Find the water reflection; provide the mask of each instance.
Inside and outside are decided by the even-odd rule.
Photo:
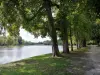
[[[13,48],[0,48],[0,64],[3,64],[11,62],[16,61],[27,58],[34,56],[36,56],[44,54],[52,53],[52,47],[51,46],[47,46],[43,45],[44,46],[39,46],[33,45],[35,46],[17,46]],[[62,50],[62,46],[59,46],[59,50]]]
[[[20,58],[22,57],[22,50],[21,52],[22,46],[18,46],[20,47],[17,47],[15,54],[16,54],[16,59],[17,57]]]

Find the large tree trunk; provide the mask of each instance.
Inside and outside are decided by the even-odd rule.
[[[79,44],[78,35],[78,31],[76,34],[76,41],[77,49],[79,49]]]
[[[82,43],[82,47],[86,47],[86,39],[83,39]]]
[[[76,42],[77,49],[78,49],[82,47],[82,44],[80,40],[79,41],[77,37]]]
[[[71,24],[70,27],[70,41],[71,47],[71,51],[73,51],[73,46],[72,37],[72,33]]]
[[[64,36],[63,41],[63,53],[69,53],[69,47],[68,40],[68,36],[67,32],[66,34],[67,30],[64,35],[63,33],[63,38]]]
[[[59,12],[62,13],[58,16],[60,16],[60,20],[61,30],[62,35],[63,49],[63,53],[69,53],[69,49],[68,40],[68,22],[66,16],[67,18],[67,13],[64,12],[66,7],[64,9],[65,2],[64,4],[64,0],[60,0],[60,7]]]
[[[56,30],[54,26],[54,22],[51,10],[51,0],[42,0],[44,1],[44,5],[46,10],[49,22],[50,25],[49,26],[50,35],[52,40],[53,46],[53,56],[59,56],[60,55],[58,47],[57,39],[57,35]]]
[[[64,27],[62,32],[63,36],[62,36],[63,48],[63,53],[69,53],[69,49],[68,38],[67,29],[68,28]]]
[[[69,53],[69,51],[68,40],[63,40],[63,53]]]
[[[76,42],[77,49],[79,49],[78,39]]]
[[[100,41],[98,39],[97,41],[97,45],[100,46],[100,43],[99,45]]]
[[[82,48],[82,43],[83,42],[79,41],[79,48]]]
[[[68,27],[66,21],[66,17],[65,16],[61,19],[63,19],[62,24],[63,26],[64,24],[63,28],[63,32],[62,30],[63,34],[62,32],[63,36],[63,53],[69,53],[69,49],[68,38]]]

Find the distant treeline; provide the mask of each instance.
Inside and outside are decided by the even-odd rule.
[[[0,46],[4,46],[15,45],[21,45],[23,42],[22,38],[20,37],[6,36],[8,37],[4,36],[0,36]]]
[[[51,45],[52,43],[53,42],[46,40],[48,41],[41,42],[37,42],[37,43],[29,41],[26,41],[21,38],[23,37],[18,36],[20,37],[8,36],[0,36],[0,46],[10,46],[23,45]]]
[[[29,42],[24,40],[19,36],[20,37],[9,36],[5,37],[7,36],[0,36],[0,46],[9,46],[22,45],[33,45],[34,43],[29,41]]]

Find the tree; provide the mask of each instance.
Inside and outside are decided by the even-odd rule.
[[[58,24],[60,31],[60,35],[61,39],[63,42],[63,53],[69,53],[68,39],[68,22],[67,17],[66,19],[69,9],[68,11],[68,6],[70,5],[66,4],[70,1],[68,0],[69,1],[60,0],[59,11],[57,15],[58,23]]]
[[[57,41],[57,37],[56,30],[54,26],[54,21],[51,10],[51,0],[46,1],[48,0],[46,0],[42,0],[44,1],[44,5],[47,13],[50,26],[49,25],[50,34],[53,44],[53,56],[57,56],[55,55],[59,56],[59,53]]]
[[[74,0],[60,0],[59,11],[57,16],[58,17],[58,25],[59,25],[59,28],[60,30],[59,31],[60,31],[60,36],[63,42],[63,53],[69,53],[68,35],[69,33],[68,33],[69,31],[68,31],[71,27],[70,25],[71,23],[70,23],[71,21],[68,21],[68,17],[70,13],[74,12],[77,7],[77,3],[78,3],[78,1],[74,1]],[[71,38],[71,48],[73,50],[73,47],[72,47],[73,45],[72,45],[72,38],[71,35],[70,35],[70,38]],[[71,32],[71,30],[70,31]],[[70,33],[70,34],[72,34]]]
[[[76,39],[78,48],[82,46],[85,47],[86,47],[86,39],[87,41],[90,37],[91,33],[91,22],[88,18],[87,16],[86,18],[86,14],[82,13],[80,16],[80,14],[76,14],[74,18],[74,32]]]
[[[99,47],[100,43],[100,19],[96,19],[96,23],[93,25],[92,26],[92,40],[95,40],[97,43]]]
[[[51,7],[56,5],[50,0],[41,0],[43,1],[39,0],[32,0],[28,1],[20,0],[22,1],[18,0],[14,1],[15,0],[9,0],[5,1],[1,0],[1,8],[3,17],[5,21],[5,25],[10,24],[8,25],[16,24],[16,26],[21,25],[19,26],[23,25],[21,26],[26,29],[30,30],[32,29],[28,29],[30,25],[31,28],[34,24],[34,23],[39,22],[39,21],[44,15],[48,17],[49,25],[50,36],[52,40],[53,44],[53,47],[54,51],[53,56],[59,56],[59,53],[57,41],[57,36],[56,31],[54,26],[53,15],[52,17]]]
[[[18,45],[22,45],[23,41],[21,36],[19,36],[18,39]]]
[[[74,15],[70,14],[69,14],[68,18],[67,16],[69,23],[69,30],[68,28],[69,32],[70,42],[71,47],[71,51],[73,51],[73,38],[72,40],[73,32],[73,23]]]

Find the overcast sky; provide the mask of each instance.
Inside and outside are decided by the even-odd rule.
[[[28,41],[37,42],[41,42],[46,40],[50,40],[50,38],[49,37],[43,38],[40,37],[36,38],[31,34],[25,30],[24,29],[20,29],[20,35],[24,40]]]

